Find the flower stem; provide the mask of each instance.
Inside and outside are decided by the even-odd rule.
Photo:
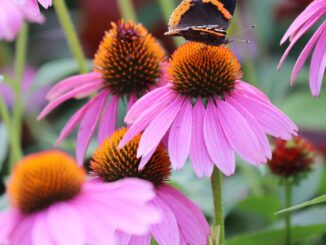
[[[23,154],[21,143],[22,124],[23,114],[23,105],[22,82],[26,64],[26,59],[28,36],[28,32],[29,28],[27,23],[25,23],[22,28],[20,32],[16,42],[15,59],[15,77],[13,85],[12,83],[12,88],[14,92],[15,96],[12,115],[12,122],[10,126],[10,132],[9,130],[10,136],[11,145],[10,164],[10,170],[13,168],[14,164],[22,158]]]
[[[133,4],[131,0],[119,0],[117,1],[120,13],[123,19],[127,21],[132,20],[137,21],[137,16],[136,11]]]
[[[292,244],[291,225],[291,217],[292,213],[290,212],[286,212],[284,217],[285,219],[285,230],[286,234],[285,239],[285,245],[290,245]],[[285,208],[287,208],[291,207],[292,203],[292,183],[288,180],[286,180],[285,183],[285,201],[286,205]]]
[[[222,191],[222,174],[215,166],[214,169],[213,173],[211,177],[211,186],[213,199],[214,209],[214,214],[215,226],[217,226],[219,230],[219,237],[218,241],[215,242],[215,245],[223,245],[225,237],[224,218],[223,198]]]
[[[87,71],[87,64],[86,59],[84,54],[75,29],[68,11],[66,4],[64,0],[54,0],[53,2],[58,17],[61,25],[65,33],[68,43],[70,49],[75,58],[78,63],[80,69],[80,73],[86,73]]]

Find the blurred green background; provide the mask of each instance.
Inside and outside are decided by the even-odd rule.
[[[320,151],[318,161],[309,177],[294,189],[294,205],[326,193],[325,161],[323,157],[326,153],[326,89],[324,88],[320,98],[313,98],[310,94],[308,83],[309,73],[308,63],[297,80],[294,87],[290,87],[290,73],[297,57],[312,33],[308,33],[295,47],[286,61],[281,72],[277,71],[277,65],[286,47],[279,47],[280,39],[292,21],[305,7],[311,0],[243,0],[238,2],[236,13],[228,34],[231,39],[250,40],[249,44],[236,40],[230,45],[243,65],[244,81],[254,84],[267,94],[275,104],[300,126],[301,134],[311,141]],[[227,245],[246,244],[269,244],[274,245],[283,244],[282,215],[273,215],[284,206],[282,189],[277,178],[271,175],[267,168],[255,168],[238,160],[236,176],[225,178],[224,189]],[[137,19],[157,37],[170,54],[183,39],[174,39],[164,36],[169,16],[180,1],[176,0],[136,0],[132,1],[120,0],[69,0],[67,3],[81,39],[91,67],[91,61],[104,32],[109,28],[111,22],[124,17]],[[70,75],[78,73],[78,68],[70,53],[65,38],[53,9],[44,12],[47,22],[43,25],[32,25],[31,29],[28,52],[28,64],[35,72],[32,78],[34,84],[26,93],[32,94]],[[35,117],[45,103],[41,94],[38,101],[33,104],[27,103],[24,120],[23,143],[25,153],[51,148],[64,124],[70,116],[84,101],[69,101],[50,115],[47,120],[37,122]],[[293,216],[293,231],[297,244],[326,244],[326,205],[316,205],[295,212]],[[199,180],[195,177],[189,163],[183,171],[173,173],[172,181],[203,209],[209,220],[213,212],[210,190],[210,184],[208,179]],[[13,68],[14,44],[0,42],[0,70]],[[8,144],[4,127],[0,123],[0,166],[2,183],[6,178],[6,169],[2,167],[7,160]],[[74,137],[71,137],[60,146],[67,152],[74,153]],[[2,195],[0,199],[0,210],[7,205],[6,197]],[[125,108],[123,102],[120,107],[120,120],[121,126]],[[253,25],[257,25],[257,29],[241,32]],[[96,145],[95,140],[89,151],[89,158]],[[0,195],[5,190],[2,185]]]

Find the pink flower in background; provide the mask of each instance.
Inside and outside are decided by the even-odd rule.
[[[126,179],[112,183],[101,183],[87,180],[86,172],[77,166],[76,162],[64,153],[56,151],[49,151],[31,155],[23,159],[17,165],[9,185],[9,194],[12,207],[0,214],[0,244],[21,245],[29,244],[33,245],[80,244],[96,245],[101,244],[117,244],[117,230],[136,235],[143,235],[147,233],[151,225],[160,222],[160,212],[150,203],[155,197],[152,185],[148,182],[137,179]]]
[[[144,166],[164,137],[168,136],[168,149],[172,165],[176,169],[181,169],[189,155],[194,169],[198,177],[211,176],[215,164],[225,175],[232,175],[235,171],[235,153],[250,163],[257,165],[265,163],[271,156],[271,150],[266,134],[272,135],[279,138],[288,139],[297,134],[297,127],[291,120],[272,104],[270,100],[258,89],[240,80],[242,74],[240,65],[232,53],[224,46],[215,47],[197,43],[187,43],[179,48],[172,57],[168,70],[171,81],[166,85],[150,92],[137,101],[127,114],[124,121],[131,126],[118,147],[123,148],[131,139],[143,131],[138,150],[137,156],[143,160],[140,169]]]
[[[162,212],[162,219],[159,223],[152,225],[148,234],[141,236],[137,236],[121,230],[117,233],[120,238],[118,243],[121,245],[135,244],[144,245],[151,245],[151,236],[161,245],[178,245],[182,244],[201,245],[207,244],[208,239],[210,232],[210,227],[200,209],[191,201],[178,190],[167,184],[167,181],[170,175],[170,161],[165,147],[161,144],[156,149],[145,168],[138,170],[142,160],[137,159],[137,150],[141,136],[142,135],[138,135],[119,151],[118,145],[122,138],[126,133],[128,129],[124,128],[117,131],[104,141],[102,145],[97,149],[93,156],[91,163],[92,174],[101,182],[113,183],[127,177],[135,177],[152,182],[155,186],[156,197],[150,202]],[[133,187],[130,187],[130,191],[133,192]]]
[[[45,97],[49,89],[48,86],[45,86],[34,91],[33,84],[35,80],[37,72],[35,68],[27,66],[24,72],[22,83],[22,87],[23,95],[24,105],[26,105],[26,110],[30,112],[39,112],[40,108],[45,105],[46,101]],[[14,93],[9,85],[3,82],[0,85],[0,95],[4,97],[5,101],[9,107],[12,107],[14,103]],[[13,77],[14,73],[9,67],[0,69],[0,74],[7,76]]]
[[[281,40],[281,44],[284,44],[287,39],[289,39],[290,43],[281,60],[278,68],[280,69],[283,63],[287,57],[289,53],[293,47],[297,42],[314,24],[320,20],[323,21],[320,26],[311,38],[301,53],[297,60],[291,75],[291,84],[293,84],[306,61],[312,52],[312,57],[310,65],[310,74],[309,83],[311,92],[313,96],[319,96],[323,79],[324,74],[326,65],[326,20],[322,19],[326,16],[326,0],[315,0],[302,12],[292,24],[287,31]]]
[[[52,0],[10,0],[18,5],[21,5],[25,10],[26,15],[32,20],[37,20],[42,17],[38,4],[39,4],[46,9],[47,9],[52,6]]]
[[[90,73],[71,77],[60,82],[51,89],[47,97],[50,102],[39,116],[39,120],[48,115],[54,109],[66,101],[73,98],[84,98],[96,94],[92,99],[73,115],[61,132],[56,144],[60,144],[73,130],[80,122],[80,125],[77,137],[76,151],[77,163],[82,164],[90,141],[98,124],[99,124],[98,137],[99,143],[102,143],[104,139],[112,134],[116,128],[119,100],[128,101],[128,108],[142,95],[152,88],[159,85],[164,79],[164,62],[166,59],[165,52],[156,40],[142,25],[131,22],[125,22],[121,21],[116,24],[112,23],[112,29],[106,33],[97,53],[94,60],[94,71]]]
[[[24,22],[27,21],[41,23],[44,21],[44,17],[40,14],[37,16],[33,17],[28,10],[23,6],[15,4],[13,0],[0,0],[0,40],[11,41],[15,39],[17,35],[20,31]]]

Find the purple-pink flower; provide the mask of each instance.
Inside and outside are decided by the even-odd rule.
[[[137,101],[127,114],[124,121],[131,125],[128,131],[120,143],[119,148],[123,148],[131,139],[143,131],[138,150],[137,155],[142,161],[140,168],[144,167],[146,163],[162,140],[166,137],[170,158],[174,169],[181,169],[184,165],[189,155],[193,166],[198,177],[211,176],[215,164],[225,175],[232,175],[235,171],[235,153],[250,163],[257,165],[265,163],[271,158],[271,151],[269,142],[266,133],[279,138],[288,139],[297,134],[297,127],[291,120],[272,104],[270,100],[259,90],[251,85],[240,80],[242,74],[240,65],[230,50],[223,46],[215,47],[197,43],[187,43],[179,48],[174,54],[167,69],[171,80],[168,84],[150,92]]]
[[[170,175],[170,161],[165,147],[161,143],[157,148],[149,160],[148,164],[142,170],[138,170],[142,160],[137,158],[137,148],[142,135],[138,135],[119,151],[118,145],[122,138],[128,130],[124,128],[117,131],[104,141],[94,154],[91,163],[91,171],[98,181],[111,183],[127,177],[135,177],[152,182],[155,186],[156,197],[151,202],[151,204],[161,210],[162,216],[161,222],[152,225],[148,234],[139,236],[124,232],[120,230],[117,233],[120,238],[119,241],[121,245],[135,244],[150,245],[152,236],[160,245],[170,245],[191,244],[206,245],[210,232],[210,227],[200,209],[191,201],[179,191],[167,184],[167,181]],[[133,191],[132,186],[130,191]]]
[[[21,6],[17,5],[11,0],[0,0],[0,40],[11,41],[13,41],[16,37],[16,36],[20,31],[24,22],[27,20],[28,21],[32,21],[40,23],[43,21],[43,16],[41,16],[41,15],[36,18],[31,19],[27,10]]]
[[[76,151],[77,163],[82,164],[90,141],[98,124],[98,140],[101,144],[104,139],[112,134],[116,128],[119,102],[121,100],[128,103],[128,109],[141,96],[164,80],[164,62],[166,59],[165,51],[152,35],[140,24],[136,24],[131,21],[129,22],[120,21],[117,23],[112,23],[112,29],[106,33],[95,57],[94,62],[94,71],[87,74],[79,75],[68,78],[60,82],[51,89],[47,97],[50,102],[39,116],[39,120],[48,115],[54,109],[66,101],[73,98],[84,98],[92,95],[96,95],[71,117],[61,132],[56,144],[60,144],[73,130],[80,122],[80,125],[77,136]]]
[[[311,92],[313,96],[319,96],[323,80],[326,64],[326,20],[322,18],[326,16],[326,0],[315,0],[299,15],[291,25],[281,40],[281,44],[284,44],[287,39],[289,39],[290,43],[281,60],[278,67],[280,70],[283,63],[294,46],[297,42],[314,24],[320,20],[323,20],[321,24],[306,45],[299,56],[293,69],[291,77],[291,84],[293,84],[300,72],[303,66],[312,52],[312,56],[310,66],[310,72],[309,83]]]
[[[17,165],[9,185],[9,194],[12,207],[0,214],[0,244],[21,245],[27,245],[84,244],[96,245],[101,244],[118,244],[117,230],[136,235],[143,235],[147,233],[151,225],[159,222],[161,218],[159,210],[150,203],[156,197],[152,185],[148,182],[137,179],[126,179],[112,183],[103,183],[86,180],[86,173],[82,168],[78,167],[75,161],[64,153],[56,151],[49,151],[31,155],[24,158]]]
[[[15,4],[22,6],[25,10],[25,12],[30,19],[34,19],[35,20],[39,19],[42,15],[39,8],[39,3],[43,8],[47,9],[52,6],[52,0],[9,0],[16,3]]]

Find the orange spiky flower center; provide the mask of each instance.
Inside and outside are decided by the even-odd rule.
[[[126,95],[133,93],[140,95],[157,83],[162,74],[161,63],[166,61],[166,55],[164,50],[154,37],[140,24],[135,24],[133,21],[125,22],[121,20],[117,23],[112,23],[112,29],[107,32],[104,37],[95,56],[94,63],[94,70],[102,74],[107,86],[113,94]]]
[[[305,139],[300,137],[296,137],[290,141],[285,141],[278,138],[275,142],[275,147],[273,152],[272,159],[268,163],[268,165],[273,174],[286,178],[292,177],[296,178],[299,174],[307,172],[311,169],[311,165],[315,162],[316,156],[316,151],[314,147]]]
[[[189,42],[178,48],[173,55],[169,63],[168,74],[172,82],[174,91],[186,96],[190,96],[194,98],[207,98],[217,96],[223,96],[233,90],[237,80],[242,77],[241,65],[230,50],[224,46],[211,46],[194,42]]]
[[[112,182],[129,177],[134,177],[144,179],[152,182],[157,187],[170,177],[170,161],[166,150],[162,144],[158,146],[155,152],[144,168],[145,169],[139,170],[140,159],[137,159],[137,151],[141,136],[140,134],[134,138],[125,146],[120,151],[118,148],[119,143],[128,130],[126,128],[122,128],[114,133],[108,138],[103,143],[95,152],[91,161],[91,169],[94,175],[99,176],[104,182]]]
[[[86,179],[86,172],[78,166],[74,159],[64,153],[57,151],[48,151],[27,156],[18,163],[14,171],[12,179],[9,186],[9,193],[11,204],[25,214],[30,214],[46,208],[55,203],[72,199],[80,193],[82,186]]]

